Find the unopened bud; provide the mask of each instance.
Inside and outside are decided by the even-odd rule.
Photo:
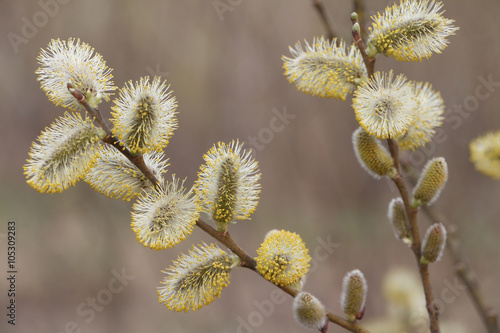
[[[412,235],[410,226],[407,218],[405,209],[403,201],[401,198],[396,198],[391,201],[389,205],[388,212],[388,217],[393,229],[396,238],[403,241],[405,244],[410,245],[412,244]]]
[[[382,146],[378,140],[369,134],[360,126],[353,134],[353,144],[355,153],[361,166],[371,175],[378,180],[382,176],[386,176],[393,177],[396,173],[394,166],[393,160],[387,150]]]
[[[346,319],[350,322],[354,322],[358,317],[359,319],[364,311],[364,307],[367,293],[367,285],[366,280],[362,272],[356,269],[346,274],[344,278],[343,283],[341,298],[341,306],[346,316]]]
[[[359,33],[360,31],[360,27],[359,22],[358,24],[357,22],[353,24],[352,31],[353,32]]]
[[[443,157],[439,157],[431,160],[427,163],[423,170],[419,180],[414,190],[413,197],[412,207],[417,207],[425,204],[430,205],[438,198],[440,193],[446,182],[448,175],[447,163]]]
[[[358,14],[356,12],[352,12],[351,15],[351,21],[353,21],[353,22],[358,20]]]
[[[424,240],[422,244],[422,255],[420,261],[422,264],[426,264],[435,262],[440,260],[444,251],[446,240],[446,230],[444,226],[440,223],[436,223],[431,226],[427,231]]]
[[[316,297],[309,293],[305,292],[300,292],[295,296],[293,303],[293,315],[297,322],[305,327],[318,330],[321,332],[326,332],[328,325],[328,320],[326,316],[326,311],[323,305]]]

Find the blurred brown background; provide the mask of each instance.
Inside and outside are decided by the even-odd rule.
[[[254,304],[269,299],[274,287],[246,269],[234,270],[229,287],[223,290],[222,298],[194,313],[174,313],[158,303],[156,289],[165,269],[180,252],[185,252],[195,243],[213,241],[197,228],[188,240],[170,250],[155,252],[138,245],[129,224],[131,203],[111,200],[93,191],[84,182],[57,195],[39,194],[26,184],[22,168],[32,141],[65,109],[51,105],[36,80],[37,54],[54,38],[77,37],[93,46],[114,70],[114,83],[121,88],[126,81],[155,73],[166,76],[179,102],[179,128],[165,151],[170,160],[169,171],[193,183],[204,153],[216,142],[239,138],[249,146],[249,137],[261,135],[267,142],[256,155],[262,172],[262,192],[259,206],[251,221],[240,222],[231,229],[232,236],[250,253],[254,254],[267,230],[280,227],[300,234],[312,253],[327,237],[336,244],[333,252],[309,276],[306,289],[320,296],[327,307],[338,313],[341,281],[346,272],[357,267],[364,272],[370,286],[366,314],[367,321],[386,315],[386,309],[380,286],[385,273],[392,267],[406,267],[417,272],[412,253],[395,239],[386,217],[387,204],[397,193],[388,180],[375,181],[357,164],[351,145],[351,133],[358,127],[349,100],[345,102],[308,96],[297,91],[283,76],[281,55],[289,55],[288,46],[325,33],[310,0],[266,1],[66,1],[0,1],[0,62],[1,136],[0,157],[0,265],[6,273],[6,234],[8,220],[17,221],[17,326],[6,325],[6,274],[2,273],[0,303],[2,332],[139,332],[254,332],[307,331],[293,322],[290,297],[267,314]],[[459,229],[464,251],[478,276],[489,303],[500,309],[499,272],[500,184],[475,171],[469,160],[468,142],[485,131],[500,129],[500,85],[493,86],[489,97],[481,100],[474,97],[481,77],[500,83],[498,31],[500,2],[492,0],[455,2],[448,0],[444,2],[445,16],[455,20],[460,29],[444,52],[420,63],[401,63],[379,55],[375,68],[405,73],[411,80],[428,81],[441,93],[447,107],[464,106],[462,115],[451,110],[443,127],[446,139],[429,145],[412,157],[420,170],[422,157],[444,156],[449,164],[450,179],[436,205]],[[467,295],[461,291],[442,313],[443,320],[458,322],[468,333],[485,331]],[[325,1],[338,35],[349,40],[351,1]],[[446,253],[444,259],[430,268],[437,298],[454,278],[450,257]],[[295,117],[270,140],[265,133],[277,111],[285,110]],[[135,277],[115,295],[107,292],[114,270]],[[368,12],[371,16],[393,2],[369,0]],[[92,312],[85,302],[97,297],[106,304]],[[9,42],[9,32],[25,39],[17,45]],[[103,103],[100,108],[107,117],[112,103]],[[213,4],[226,4],[227,12],[218,12]],[[37,23],[36,31],[26,29],[27,22]],[[429,221],[421,214],[422,233]],[[341,328],[331,325],[330,332],[344,332]]]

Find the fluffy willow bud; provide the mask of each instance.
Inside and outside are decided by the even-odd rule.
[[[425,204],[430,205],[439,197],[439,195],[447,180],[448,174],[447,163],[443,157],[439,157],[431,160],[427,163],[423,170],[419,180],[414,190],[412,206],[417,207]]]
[[[312,45],[305,43],[305,50],[300,43],[295,44],[295,49],[290,47],[291,58],[283,56],[283,67],[290,83],[294,83],[299,91],[312,95],[345,100],[348,94],[353,92],[361,81],[365,79],[367,75],[366,69],[360,52],[354,44],[347,48],[345,42],[335,39],[329,41],[322,37],[313,40]]]
[[[343,283],[341,298],[341,307],[345,314],[348,321],[353,322],[361,316],[364,311],[364,307],[367,293],[367,285],[366,280],[362,272],[356,269],[346,274],[344,278]]]
[[[429,58],[434,53],[440,53],[448,45],[447,37],[454,34],[458,29],[451,24],[455,21],[443,17],[441,9],[443,5],[439,2],[432,0],[401,0],[400,3],[387,8],[383,14],[378,13],[373,19],[373,26],[369,28],[371,32],[368,42],[369,45],[373,45],[379,52],[387,56],[393,56],[396,60],[403,61],[420,61],[425,58]]]
[[[73,111],[84,109],[66,88],[68,83],[85,94],[87,100],[92,107],[96,108],[102,99],[108,101],[113,92],[117,88],[113,85],[112,78],[111,69],[107,67],[105,61],[99,53],[95,52],[93,48],[87,44],[71,38],[67,40],[52,40],[46,49],[42,49],[37,59],[40,66],[36,71],[42,89],[46,94],[50,101],[57,105],[61,105]]]
[[[395,198],[390,202],[388,210],[388,217],[393,229],[396,238],[403,241],[405,244],[410,245],[412,244],[412,238],[411,229],[407,218],[405,209],[403,201],[401,198]]]
[[[215,245],[212,244],[208,245],[204,244],[198,248],[194,247],[188,254],[180,256],[167,271],[163,271],[168,275],[161,283],[164,285],[158,288],[159,301],[173,311],[183,311],[187,312],[190,308],[194,311],[199,309],[203,306],[209,304],[219,297],[223,288],[229,285],[230,272],[234,267],[238,266],[240,262],[238,257],[229,255]]]
[[[420,261],[422,264],[426,264],[435,262],[440,260],[442,256],[444,249],[446,241],[446,237],[447,233],[445,227],[440,223],[436,223],[429,227],[426,233],[424,240],[422,244],[422,255]]]
[[[304,243],[298,234],[283,230],[279,231],[273,230],[267,234],[265,239],[258,250],[258,257],[255,259],[257,263],[257,271],[266,279],[280,286],[290,286],[298,283],[300,288],[301,280],[306,274],[309,268],[310,257]]]
[[[142,194],[133,206],[132,219],[131,227],[136,234],[138,242],[152,249],[159,250],[172,247],[188,237],[191,233],[195,224],[199,217],[199,213],[197,204],[191,190],[184,189],[184,181],[181,182],[173,176],[172,181],[167,183],[164,189],[160,188],[156,188],[151,192]]]
[[[116,149],[108,145],[101,145],[99,148],[99,157],[94,165],[85,176],[84,180],[98,192],[110,198],[120,199],[128,201],[141,194],[143,190],[151,191],[154,187],[148,179],[135,165]],[[167,163],[162,152],[153,152],[142,155],[145,164],[155,177],[159,179],[162,174],[166,172]]]
[[[356,157],[363,168],[371,175],[378,180],[382,176],[386,176],[393,177],[396,172],[393,161],[389,153],[380,143],[380,142],[370,135],[360,126],[353,134],[352,140]]]
[[[251,156],[251,151],[242,150],[242,145],[237,141],[233,141],[229,144],[219,143],[211,148],[204,157],[206,163],[201,166],[195,186],[197,197],[202,210],[209,214],[216,223],[219,231],[223,232],[227,230],[228,224],[237,220],[241,220],[248,219],[255,209],[258,203],[260,188],[259,180],[261,175],[258,169],[258,164]]]
[[[326,332],[328,325],[328,320],[326,316],[326,311],[323,305],[316,297],[309,293],[305,292],[300,292],[295,296],[293,303],[293,315],[297,322],[305,327],[318,330],[321,332]]]
[[[470,142],[470,158],[476,169],[487,176],[500,180],[500,159],[497,157],[500,156],[500,131],[484,134]]]
[[[156,77],[149,83],[149,77],[144,77],[134,84],[130,80],[126,86],[119,90],[119,98],[114,101],[116,105],[112,108],[114,112],[112,112],[114,127],[112,130],[115,135],[130,148],[131,152],[136,153],[144,153],[154,151],[161,151],[166,147],[173,132],[177,127],[177,122],[176,113],[177,103],[175,97],[171,95],[171,91],[168,91],[169,87],[166,82]]]
[[[93,126],[92,120],[87,117],[83,120],[79,113],[70,114],[66,113],[63,117],[58,118],[50,127],[45,129],[38,138],[38,142],[33,143],[29,153],[30,157],[24,167],[24,172],[28,179],[27,183],[41,193],[58,193],[73,185],[83,177],[96,161],[98,154],[99,137],[103,137],[103,131]]]

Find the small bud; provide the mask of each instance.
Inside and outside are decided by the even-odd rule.
[[[316,297],[309,293],[305,292],[300,292],[295,296],[293,303],[293,311],[294,317],[298,323],[305,327],[313,329],[317,329],[321,332],[327,332],[328,322],[325,309],[323,305]]]
[[[351,21],[353,21],[353,22],[358,20],[358,14],[356,12],[352,12],[351,15]]]
[[[440,223],[436,223],[431,226],[427,231],[424,240],[422,244],[422,255],[419,263],[426,264],[436,262],[440,260],[444,251],[446,240],[446,230],[444,226]]]
[[[425,204],[430,205],[437,199],[446,182],[448,174],[447,164],[444,158],[439,157],[431,160],[427,163],[415,188],[413,195],[412,207],[417,207]]]
[[[378,180],[382,176],[387,176],[392,177],[396,174],[392,158],[385,148],[372,136],[367,133],[364,129],[360,127],[353,134],[353,144],[355,153],[361,166],[371,175]]]
[[[389,205],[388,212],[388,217],[393,229],[396,238],[403,241],[406,245],[410,245],[413,243],[411,229],[407,218],[405,209],[404,204],[401,198],[396,198],[391,201]]]
[[[378,53],[378,51],[376,47],[373,44],[369,43],[367,45],[366,52],[368,57],[371,58],[375,58]]]
[[[341,298],[341,306],[346,316],[346,319],[350,322],[354,322],[356,319],[362,317],[360,316],[364,311],[364,307],[366,298],[367,290],[367,285],[366,280],[362,272],[356,269],[346,274],[344,278],[343,283]]]
[[[359,22],[358,24],[357,22],[353,24],[352,31],[353,32],[359,33],[360,31],[360,27]]]

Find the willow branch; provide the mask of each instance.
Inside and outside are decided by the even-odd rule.
[[[453,261],[455,271],[460,280],[466,285],[470,298],[482,320],[484,325],[489,333],[500,333],[498,322],[497,314],[494,309],[489,306],[480,288],[477,276],[468,263],[463,253],[460,241],[457,235],[457,227],[449,224],[441,213],[436,210],[435,206],[430,206],[424,205],[423,210],[433,223],[442,223],[446,225],[448,230],[446,242],[446,247]],[[411,182],[415,185],[418,180],[415,169],[407,162],[402,163],[403,168],[408,175]]]
[[[428,265],[420,263],[421,251],[421,244],[420,235],[418,227],[417,214],[417,209],[411,207],[410,197],[405,184],[401,176],[401,166],[399,161],[398,144],[391,139],[388,139],[387,141],[391,155],[393,159],[395,167],[397,171],[397,175],[392,178],[393,181],[397,187],[404,204],[407,215],[412,233],[413,241],[411,248],[416,258],[423,287],[426,300],[426,308],[429,316],[431,333],[440,333],[439,325],[438,310],[434,303],[434,299],[432,291],[432,286],[429,275]]]
[[[119,139],[114,136],[102,117],[98,109],[95,109],[90,106],[84,94],[80,91],[68,83],[67,87],[69,91],[86,110],[106,133],[105,137],[102,141],[114,147],[119,151],[132,163],[141,171],[154,187],[161,186],[161,183],[148,168],[145,163],[142,154],[136,155],[131,152]]]
[[[247,268],[257,273],[262,277],[256,268],[257,263],[253,258],[236,244],[228,232],[220,232],[199,218],[196,225],[201,229],[224,245],[240,258],[241,262],[240,266]],[[329,311],[328,310],[327,316],[330,321],[352,332],[361,333],[371,333],[356,323],[351,323]],[[274,285],[294,298],[298,292],[293,287]]]
[[[327,33],[327,38],[331,41],[338,35],[334,33],[332,26],[331,26],[328,13],[324,6],[323,2],[320,0],[312,0],[314,8],[315,8],[318,13]]]
[[[155,186],[160,186],[160,182],[156,178],[149,169],[144,162],[143,155],[133,155],[128,148],[115,137],[113,135],[111,131],[104,121],[99,111],[90,106],[84,94],[80,91],[68,84],[68,90],[87,111],[107,134],[103,141],[104,142],[111,145],[117,149],[133,163],[151,182]],[[198,219],[195,224],[201,229],[228,248],[242,260],[240,266],[250,269],[261,276],[256,269],[257,264],[255,260],[235,243],[228,232],[221,233],[200,219]],[[360,333],[371,333],[355,323],[351,323],[328,311],[327,316],[330,321],[353,332]],[[297,296],[297,291],[293,288],[288,286],[277,286],[285,292],[293,297]]]

